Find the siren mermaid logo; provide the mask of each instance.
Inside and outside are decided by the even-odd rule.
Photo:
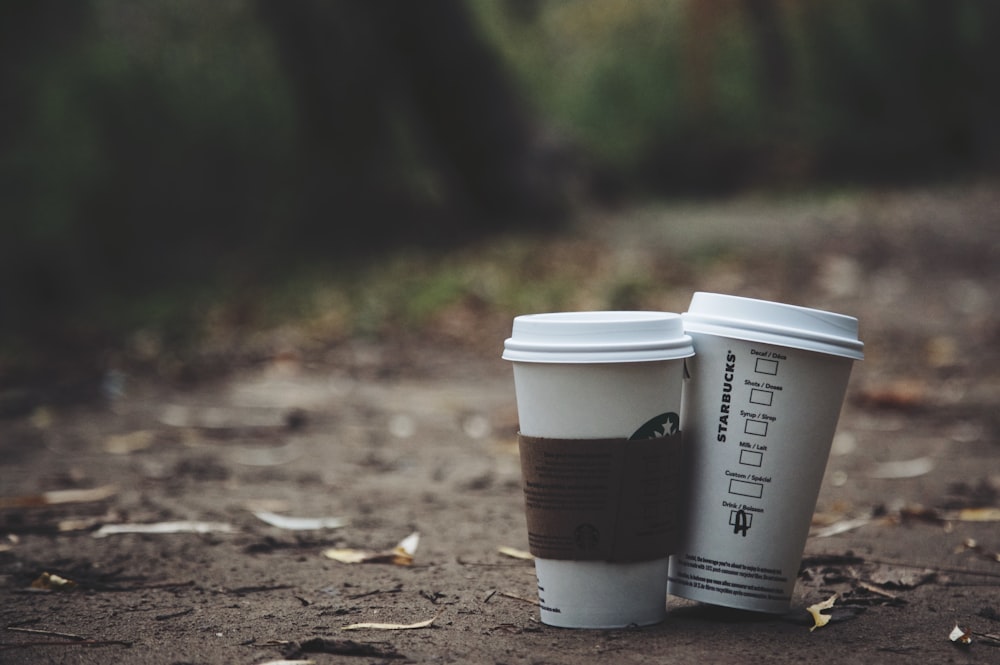
[[[673,412],[668,412],[656,416],[649,420],[636,430],[629,440],[634,440],[653,439],[675,434],[679,431],[679,415]]]

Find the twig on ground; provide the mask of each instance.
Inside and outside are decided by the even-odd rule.
[[[869,592],[891,600],[899,600],[899,597],[880,588],[876,585],[862,580],[857,580],[857,586]]]
[[[119,646],[132,647],[132,642],[116,640],[86,640],[58,641],[33,641],[20,643],[0,642],[0,649],[5,649],[24,648],[40,646],[84,646],[88,647],[111,646]]]
[[[510,593],[501,591],[497,595],[508,598],[531,604],[537,606],[540,604],[537,600],[527,598]]]
[[[440,615],[440,613],[430,619],[410,624],[382,623],[358,623],[345,626],[341,630],[387,630],[391,631],[400,630],[411,630],[431,627]]]
[[[8,625],[5,629],[9,631],[64,639],[58,640],[37,640],[25,642],[0,642],[0,649],[26,648],[40,646],[108,646],[117,645],[131,647],[133,643],[119,640],[100,640],[90,639],[80,635],[43,629],[27,628],[16,625]]]
[[[52,637],[59,637],[74,640],[86,640],[85,636],[42,629],[37,629],[14,626],[7,626],[6,630],[14,632],[18,632],[27,633]]]

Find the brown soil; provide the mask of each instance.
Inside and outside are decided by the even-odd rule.
[[[681,312],[695,289],[761,297],[853,314],[860,319],[868,357],[856,367],[817,508],[816,528],[869,517],[841,534],[810,538],[791,613],[776,617],[726,611],[668,597],[668,621],[642,630],[580,631],[551,628],[538,622],[532,563],[503,556],[498,547],[527,548],[515,442],[516,412],[509,367],[498,358],[511,313],[471,318],[464,331],[479,342],[458,344],[448,335],[374,342],[340,342],[315,358],[285,352],[212,382],[184,390],[149,377],[128,376],[123,393],[98,405],[38,408],[0,423],[0,661],[7,663],[263,663],[286,657],[325,663],[410,662],[545,663],[1000,662],[1000,580],[998,521],[959,521],[961,508],[1000,508],[1000,304],[1000,186],[990,183],[930,191],[861,194],[779,203],[747,200],[636,211],[588,221],[570,237],[545,240],[553,257],[599,257],[609,275],[653,273],[655,283],[642,286],[642,304]],[[412,566],[338,563],[322,555],[330,547],[388,550],[414,530],[421,536]],[[99,525],[182,520],[231,524],[231,533],[94,536]],[[291,516],[342,516],[351,522],[341,529],[294,532],[265,524],[250,512],[261,508]],[[92,500],[15,506],[16,497],[108,486],[108,496]],[[922,458],[925,473],[908,478],[876,478],[880,463]],[[816,630],[804,608],[836,594],[832,623]],[[343,629],[360,622],[411,624],[434,618],[432,626],[408,630]],[[36,589],[31,586],[46,571],[73,581],[74,588]],[[955,624],[974,632],[971,646],[957,647],[948,637]],[[607,302],[594,293],[579,293],[580,304]]]

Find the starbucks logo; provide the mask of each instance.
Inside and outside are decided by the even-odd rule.
[[[656,416],[645,423],[639,428],[635,432],[628,440],[652,439],[675,434],[679,431],[679,416],[673,412],[668,412]]]

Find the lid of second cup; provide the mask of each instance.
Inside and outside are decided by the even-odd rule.
[[[850,316],[787,304],[721,294],[698,292],[693,296],[688,312],[683,315],[685,331],[709,334],[755,342],[766,343],[850,358],[856,360],[864,359],[863,344],[858,337],[858,320]]]
[[[593,312],[561,312],[518,316],[514,319],[512,337],[505,341],[503,359],[516,362],[553,363],[597,363],[642,362],[681,359],[695,355],[691,338],[684,333],[682,320],[679,314],[663,312],[635,311],[597,311]]]

